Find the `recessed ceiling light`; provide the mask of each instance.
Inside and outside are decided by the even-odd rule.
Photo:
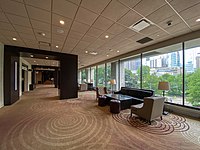
[[[35,60],[34,62],[36,62]]]
[[[37,65],[39,65],[38,63]]]
[[[119,52],[119,51],[120,50],[116,51]]]
[[[46,34],[42,32],[38,32],[39,35],[45,36]]]
[[[48,57],[44,57],[47,59],[48,59]]]
[[[56,46],[57,49],[59,46]]]
[[[105,38],[109,38],[108,34],[107,36],[106,34]]]
[[[85,53],[88,53],[88,51],[85,51]]]
[[[64,25],[66,23],[62,20],[60,20],[60,24]]]
[[[31,55],[29,56],[33,58],[34,56],[35,55]]]
[[[199,17],[196,21],[196,22],[200,22],[200,18]]]
[[[161,35],[156,35],[159,37]]]
[[[108,57],[110,55],[105,55]]]
[[[15,41],[18,39],[15,38],[11,38]]]

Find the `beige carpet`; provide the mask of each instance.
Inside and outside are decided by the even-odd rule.
[[[63,149],[65,150],[78,149],[83,150],[87,149],[96,150],[100,150],[104,149],[109,150],[134,150],[138,149],[147,150],[186,150],[193,150],[200,149],[200,122],[196,120],[191,119],[172,114],[168,116],[164,117],[163,121],[155,120],[150,127],[136,117],[130,118],[129,115],[129,110],[125,110],[118,114],[110,114],[108,106],[102,107],[97,106],[97,102],[95,99],[95,92],[79,92],[79,99],[63,100],[58,100],[57,94],[58,90],[48,85],[43,85],[31,92],[25,93],[20,100],[14,105],[5,107],[0,109],[0,150],[59,150]]]

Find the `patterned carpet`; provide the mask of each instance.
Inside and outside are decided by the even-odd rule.
[[[0,109],[0,150],[59,150],[74,150],[78,149],[83,150],[87,149],[94,150],[138,150],[136,149],[148,150],[173,149],[180,150],[193,150],[200,149],[200,122],[196,120],[191,119],[172,114],[163,117],[163,121],[156,120],[150,125],[147,124],[139,119],[135,116],[130,119],[129,110],[125,110],[118,114],[110,114],[108,106],[102,107],[97,106],[97,102],[95,99],[95,92],[79,92],[79,98],[67,100],[58,100],[57,93],[59,92],[55,88],[45,85],[39,87],[33,91],[24,94],[20,101],[11,106],[7,106]]]
[[[151,125],[149,125],[147,121],[142,120],[136,116],[134,116],[130,117],[130,110],[127,109],[122,111],[118,114],[113,114],[113,118],[117,121],[123,124],[127,125],[132,126],[139,129],[140,130],[153,134],[157,134],[162,135],[170,134],[173,132],[184,132],[188,130],[189,130],[189,126],[185,118],[180,116],[171,114],[164,116],[163,115],[163,120],[159,120],[161,119],[159,118],[152,121]]]

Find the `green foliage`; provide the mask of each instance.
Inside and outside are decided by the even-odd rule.
[[[97,71],[98,75],[98,86],[104,86],[105,84],[105,67],[98,67],[98,73]]]
[[[138,87],[138,81],[140,80],[137,74],[134,74],[131,72],[132,71],[125,68],[125,86],[128,87]]]
[[[200,106],[200,91],[199,93],[200,89],[200,69],[197,69],[194,73],[190,74],[187,78],[187,90],[186,92],[188,93],[187,97],[188,95],[187,102],[188,100],[191,104],[192,103],[193,106]]]

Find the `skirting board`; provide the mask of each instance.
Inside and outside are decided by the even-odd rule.
[[[197,118],[200,119],[200,110],[197,110],[188,108],[175,105],[165,104],[165,107],[166,111],[173,112],[179,114],[185,115],[191,117]]]
[[[4,107],[3,103],[2,105],[1,103],[0,108]]]

